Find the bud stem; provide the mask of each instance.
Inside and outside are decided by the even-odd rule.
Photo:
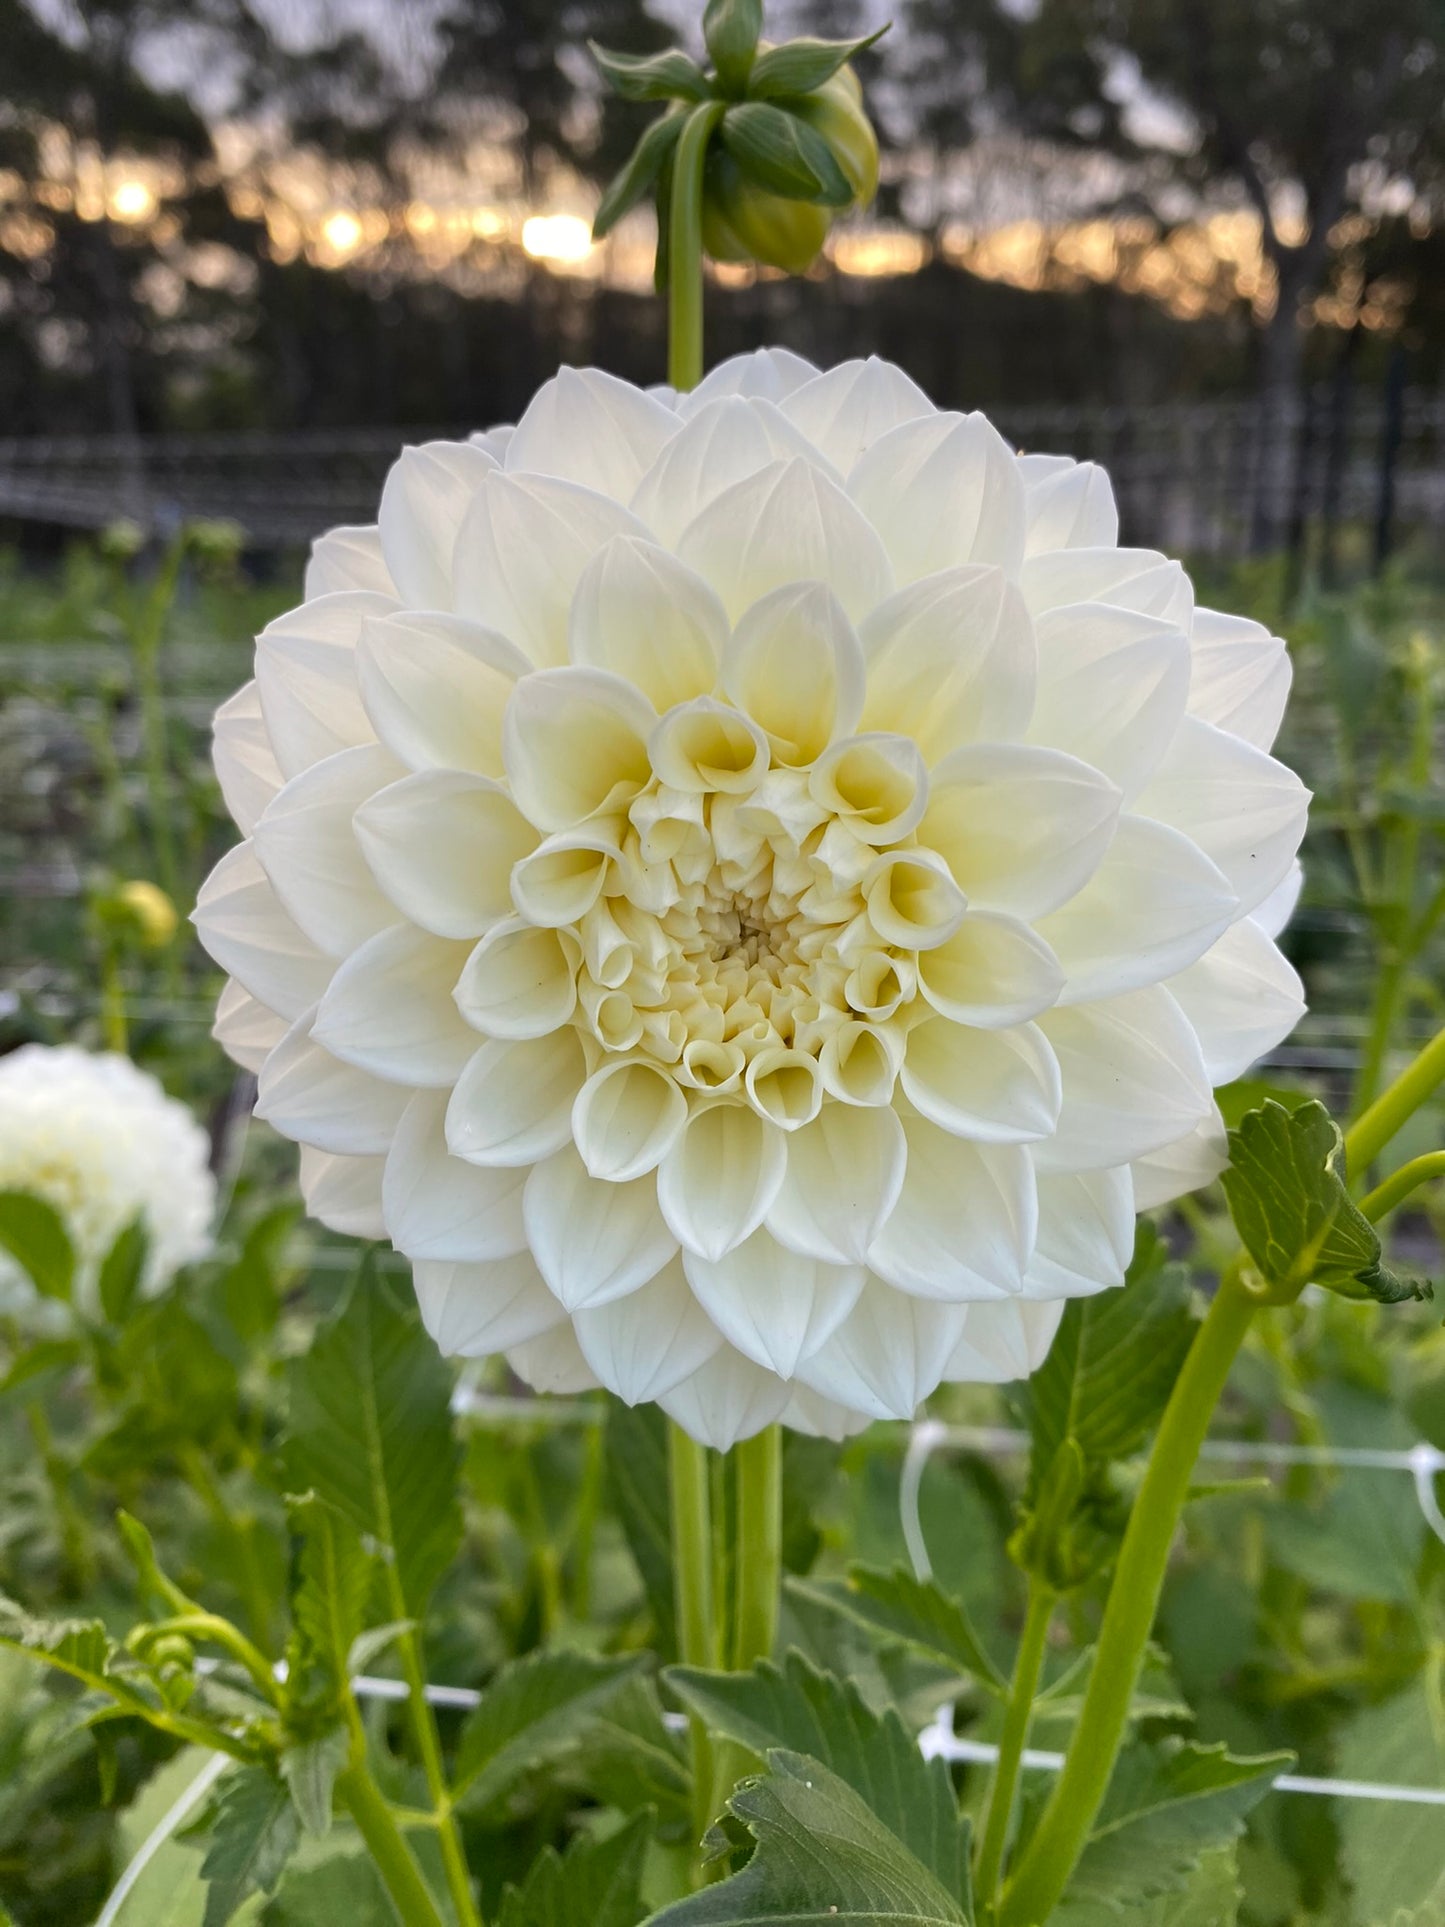
[[[1003,1864],[1015,1808],[1017,1788],[1055,1602],[1055,1594],[1037,1578],[1030,1577],[1025,1621],[1015,1662],[997,1763],[993,1775],[977,1864],[975,1895],[981,1914],[991,1910]]]
[[[708,146],[725,109],[723,102],[709,102],[694,109],[677,143],[673,159],[668,220],[669,381],[679,391],[694,388],[703,375],[703,266],[702,223],[704,166]]]

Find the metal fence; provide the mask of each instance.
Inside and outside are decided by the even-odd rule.
[[[1114,480],[1126,541],[1222,560],[1277,549],[1378,561],[1398,542],[1445,527],[1445,395],[1397,386],[1366,394],[1334,386],[1315,390],[1287,408],[1264,411],[1254,397],[1152,407],[1001,406],[992,413],[1017,445],[1102,461]],[[125,517],[162,531],[184,519],[223,518],[239,523],[257,549],[291,548],[337,522],[373,520],[382,479],[401,445],[452,430],[389,429],[0,440],[0,518],[93,530]]]

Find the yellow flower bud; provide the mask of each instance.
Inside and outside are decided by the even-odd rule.
[[[758,261],[795,274],[805,273],[819,254],[831,223],[831,209],[786,197],[759,188],[746,180],[734,159],[719,149],[709,154],[704,192],[702,231],[705,250],[713,259],[723,261]]]
[[[845,65],[830,80],[795,104],[792,110],[824,137],[854,192],[854,206],[865,209],[873,200],[878,184],[879,148],[876,134],[863,109],[861,88],[851,68]]]

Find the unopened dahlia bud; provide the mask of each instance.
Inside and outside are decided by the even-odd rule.
[[[426,1323],[447,1353],[503,1353],[533,1385],[656,1401],[699,1438],[724,1446],[774,1420],[839,1435],[877,1416],[909,1417],[941,1381],[1018,1378],[1043,1358],[1067,1298],[1121,1283],[1137,1213],[1208,1182],[1224,1162],[1213,1092],[1286,1035],[1302,1011],[1299,981],[1272,941],[1289,912],[1308,793],[1269,753],[1290,681],[1285,645],[1254,623],[1200,608],[1178,562],[1120,545],[1111,487],[1093,464],[1015,453],[982,416],[939,411],[897,367],[853,361],[826,372],[776,349],[722,364],[691,394],[664,400],[599,372],[566,370],[540,391],[514,431],[406,450],[386,481],[377,528],[340,530],[316,544],[308,599],[259,637],[255,678],[216,717],[216,770],[244,838],[203,887],[195,921],[227,975],[216,1035],[259,1079],[261,1115],[302,1146],[301,1181],[314,1216],[407,1254]]]

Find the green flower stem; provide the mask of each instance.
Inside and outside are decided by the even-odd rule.
[[[458,1927],[483,1927],[482,1917],[474,1898],[460,1831],[453,1811],[443,1763],[440,1737],[435,1715],[425,1695],[425,1673],[419,1637],[410,1631],[399,1640],[398,1652],[407,1689],[410,1720],[437,1822],[438,1837],[448,1887]],[[399,1586],[395,1591],[400,1617],[406,1616]]]
[[[444,1927],[443,1919],[391,1811],[366,1766],[364,1750],[338,1777],[335,1790],[360,1832],[404,1927]]]
[[[1374,1224],[1395,1208],[1420,1186],[1445,1175],[1445,1150],[1421,1154],[1403,1166],[1362,1199],[1359,1207],[1363,1215]]]
[[[1060,1776],[1013,1880],[1006,1886],[997,1917],[999,1927],[1037,1927],[1048,1920],[1060,1900],[1082,1852],[1111,1778],[1163,1582],[1168,1557],[1199,1449],[1230,1370],[1259,1302],[1244,1285],[1242,1257],[1227,1268],[1212,1304],[1191,1346],[1162,1419],[1142,1484],[1133,1505],[1110,1592],[1081,1714]]]
[[[1344,1135],[1347,1169],[1354,1174],[1362,1173],[1445,1079],[1445,1029],[1441,1029],[1392,1085],[1362,1114]]]
[[[720,1661],[715,1612],[710,1477],[707,1450],[675,1423],[669,1423],[669,1460],[672,1546],[677,1646],[683,1664],[714,1669]],[[713,1768],[712,1749],[704,1724],[694,1716],[689,1723],[695,1830],[699,1840],[710,1820]]]
[[[979,1910],[986,1915],[992,1908],[1012,1825],[1018,1783],[1055,1602],[1054,1592],[1031,1577],[1025,1621],[1014,1666],[997,1763],[992,1777],[975,1878],[975,1889]]]
[[[715,102],[697,107],[690,116],[677,143],[672,169],[668,224],[669,381],[679,390],[693,389],[701,379],[704,366],[703,339],[703,258],[702,239],[703,169],[708,145],[724,111],[724,103]]]
[[[735,1448],[737,1500],[734,1570],[735,1603],[732,1666],[741,1672],[772,1653],[777,1631],[781,1577],[782,1477],[782,1429],[776,1422]]]

